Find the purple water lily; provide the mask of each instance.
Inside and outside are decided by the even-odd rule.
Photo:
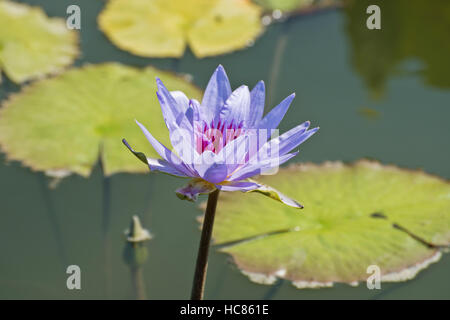
[[[161,105],[163,117],[168,128],[173,149],[172,151],[155,139],[143,125],[137,122],[147,138],[162,159],[152,159],[145,157],[142,153],[134,151],[125,140],[123,142],[138,158],[147,163],[151,171],[157,171],[181,177],[193,178],[186,187],[177,190],[177,195],[182,199],[195,200],[198,194],[207,194],[217,189],[224,191],[257,191],[295,207],[302,206],[274,189],[248,179],[253,176],[272,172],[280,165],[295,156],[299,152],[290,152],[316,132],[318,128],[308,130],[310,122],[305,122],[279,136],[270,139],[286,113],[295,95],[290,95],[263,117],[265,98],[265,86],[261,80],[250,92],[247,86],[241,86],[232,92],[228,78],[223,67],[219,65],[209,81],[201,103],[193,99],[189,99],[180,91],[169,92],[161,81],[157,79],[157,96]]]

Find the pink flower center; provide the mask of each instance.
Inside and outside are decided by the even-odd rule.
[[[198,122],[195,127],[195,135],[196,149],[199,154],[201,154],[206,151],[211,151],[217,154],[231,141],[237,138],[244,132],[243,125],[243,121],[237,123],[233,120],[229,124],[220,120],[217,124],[212,121],[209,125],[204,121]]]

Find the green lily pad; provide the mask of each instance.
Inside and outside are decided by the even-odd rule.
[[[150,157],[159,157],[150,145],[135,123],[135,118],[149,126],[153,135],[169,146],[168,132],[162,117],[160,106],[155,93],[156,89],[155,76],[160,77],[167,87],[185,92],[187,96],[198,99],[202,94],[196,87],[178,76],[149,67],[142,70],[114,63],[86,66],[79,69],[73,69],[58,76],[33,83],[16,95],[12,95],[0,110],[0,145],[10,159],[18,160],[33,169],[56,173],[73,172],[87,177],[101,154],[104,171],[107,176],[117,172],[148,172],[148,167],[138,161],[127,152],[121,141],[125,136]]]
[[[450,183],[420,171],[407,170],[364,160],[351,165],[336,162],[319,165],[310,164],[294,165],[280,171],[274,176],[262,176],[259,180],[272,186],[301,201],[305,208],[297,210],[270,200],[248,194],[234,193],[222,194],[218,206],[213,236],[221,251],[231,254],[238,267],[253,280],[262,283],[272,283],[277,277],[289,280],[298,287],[330,286],[335,282],[354,284],[368,278],[367,268],[371,265],[378,265],[381,271],[382,281],[401,281],[414,277],[417,272],[441,257],[440,248],[450,243]]]
[[[302,6],[306,6],[310,5],[314,1],[312,0],[254,0],[252,1],[259,5],[268,10],[274,10],[289,11],[297,9]]]
[[[326,8],[328,7],[335,6],[340,3],[340,0],[253,0],[253,2],[261,6],[266,10],[279,10],[284,12],[301,11],[306,10],[306,11]]]
[[[246,0],[124,0],[110,0],[98,20],[101,29],[116,46],[137,55],[148,57],[179,57],[183,55],[187,42],[197,57],[202,57],[222,54],[244,48],[262,32],[262,25],[260,21],[261,11],[260,7]]]
[[[44,12],[38,7],[31,7],[27,5],[4,0],[0,0],[0,67],[13,82],[20,83],[32,79],[38,78],[48,74],[53,74],[60,71],[65,67],[71,64],[78,54],[78,35],[75,31],[67,29],[64,19],[60,18],[48,18]]]

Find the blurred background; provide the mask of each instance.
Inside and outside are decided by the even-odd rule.
[[[223,55],[199,59],[188,48],[181,58],[142,58],[123,51],[112,44],[99,29],[96,19],[107,1],[97,0],[60,0],[56,1],[28,0],[19,2],[39,6],[50,16],[67,17],[66,8],[73,3],[81,7],[80,56],[75,62],[75,66],[113,61],[137,67],[151,65],[161,69],[190,75],[197,86],[203,89],[216,66],[221,63],[228,72],[233,89],[242,84],[255,85],[258,80],[264,80],[268,91],[267,111],[292,92],[296,92],[296,99],[280,127],[282,132],[307,119],[322,127],[314,142],[302,144],[301,153],[291,161],[310,161],[318,163],[328,160],[352,161],[365,157],[409,168],[422,168],[427,172],[450,179],[450,125],[450,63],[449,59],[450,7],[446,0],[418,1],[347,1],[338,6],[284,17],[266,27],[266,31],[247,48]],[[200,231],[196,217],[201,213],[195,204],[178,200],[173,192],[184,182],[164,175],[116,174],[106,179],[102,175],[98,165],[89,178],[72,175],[62,180],[56,188],[48,188],[50,179],[40,172],[34,172],[17,162],[7,162],[5,155],[0,153],[0,298],[53,299],[125,299],[134,298],[129,269],[122,258],[125,245],[123,232],[128,226],[132,215],[138,214],[144,224],[155,236],[148,244],[148,259],[142,268],[148,299],[186,299],[189,295]],[[358,287],[336,284],[332,288],[299,290],[287,282],[279,281],[274,287],[252,283],[238,271],[228,256],[211,250],[205,299],[367,299],[450,298],[450,255],[444,255],[440,262],[432,265],[409,282],[383,284],[382,290],[368,290],[363,283]],[[365,9],[370,3],[381,6],[382,30],[367,30]],[[66,267],[71,264],[79,265],[82,272],[82,290],[66,290]],[[102,219],[105,210],[109,210],[110,264],[105,272]],[[3,77],[0,87],[0,100],[20,90],[20,86]]]

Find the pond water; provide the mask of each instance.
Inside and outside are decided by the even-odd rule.
[[[244,82],[252,86],[261,78],[269,88],[270,107],[294,91],[297,96],[280,129],[284,131],[305,120],[321,126],[320,133],[302,146],[300,155],[292,160],[320,162],[327,160],[353,161],[365,157],[409,168],[421,168],[430,173],[450,179],[450,125],[450,100],[449,55],[450,7],[443,1],[399,1],[381,4],[382,16],[382,31],[367,31],[365,9],[369,3],[364,1],[342,10],[334,10],[293,18],[284,22],[271,25],[252,47],[228,55],[198,60],[188,50],[182,59],[146,59],[133,56],[114,47],[97,28],[96,19],[105,1],[93,0],[75,1],[82,9],[81,54],[75,65],[114,61],[136,66],[154,65],[160,68],[193,75],[193,81],[203,89],[217,64],[224,64],[234,88]],[[125,245],[123,234],[133,214],[138,214],[155,237],[147,244],[149,256],[143,270],[148,299],[184,299],[189,297],[198,242],[200,234],[196,217],[201,213],[194,204],[176,199],[174,190],[184,182],[164,175],[141,175],[117,174],[105,180],[98,165],[90,177],[70,176],[53,189],[47,187],[49,179],[16,163],[6,163],[6,156],[1,154],[0,162],[0,298],[63,299],[133,298],[133,293],[129,269],[121,257]],[[382,290],[368,290],[364,283],[358,286],[336,285],[331,288],[298,290],[286,281],[271,287],[252,283],[236,269],[228,256],[211,251],[205,299],[345,299],[450,298],[450,255],[445,253],[441,261],[420,273],[414,280],[393,284],[382,283]],[[43,7],[49,16],[65,16],[65,10],[73,1],[30,1],[25,2]],[[72,264],[80,266],[82,274],[82,289],[69,291],[66,287],[66,267]],[[102,214],[109,210],[110,264],[105,266]],[[0,85],[0,98],[3,99],[20,88],[7,80]]]

